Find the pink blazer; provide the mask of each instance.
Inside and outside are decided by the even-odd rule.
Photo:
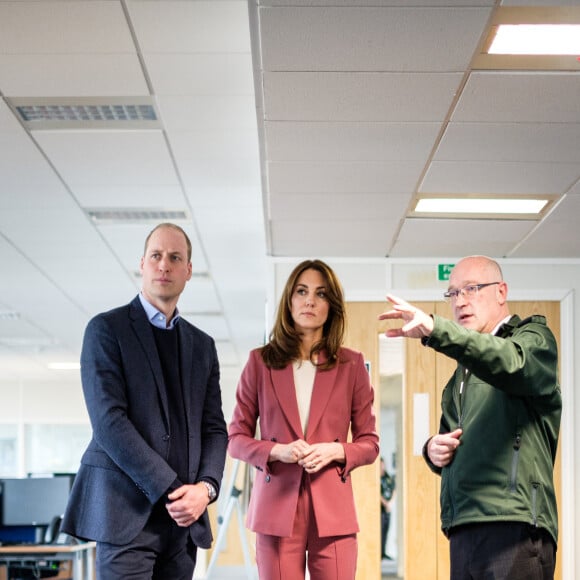
[[[342,347],[339,354],[340,362],[330,370],[316,371],[306,438],[302,431],[294,385],[292,365],[280,370],[269,369],[265,366],[257,349],[251,352],[237,387],[235,408],[229,430],[229,453],[233,457],[244,461],[257,468],[249,503],[246,525],[254,532],[285,537],[291,536],[302,476],[310,477],[313,506],[319,535],[323,537],[352,534],[359,531],[350,476],[351,471],[361,465],[371,464],[377,457],[379,450],[373,406],[374,394],[362,354]],[[308,476],[300,465],[277,462],[268,463],[269,452],[276,443],[288,443],[301,438],[309,443],[324,442],[341,442],[345,450],[346,464],[332,463],[317,473]],[[352,434],[352,441],[347,441],[350,427]],[[256,437],[258,419],[260,432]]]

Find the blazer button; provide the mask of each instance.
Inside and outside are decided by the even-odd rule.
[[[166,435],[163,435],[162,439],[164,440],[162,441],[167,441],[171,438],[170,437],[168,434],[164,434]]]
[[[271,480],[271,476],[270,475],[266,475],[265,480],[268,484]]]

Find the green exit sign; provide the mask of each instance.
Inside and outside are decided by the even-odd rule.
[[[445,281],[449,280],[450,275],[451,271],[455,265],[456,264],[439,264],[438,267],[438,280],[441,281]]]

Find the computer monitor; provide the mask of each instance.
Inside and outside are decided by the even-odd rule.
[[[64,513],[70,491],[71,481],[70,477],[62,476],[54,477],[36,477],[5,479],[0,480],[1,490],[1,526],[48,526],[55,516],[60,516]]]

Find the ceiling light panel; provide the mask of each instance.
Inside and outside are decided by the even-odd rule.
[[[510,197],[493,195],[483,196],[472,195],[468,196],[441,195],[420,196],[416,201],[414,210],[410,212],[409,217],[449,218],[454,219],[509,219],[538,220],[543,217],[556,200],[558,196],[514,196]]]
[[[549,55],[580,55],[580,25],[547,25],[535,24],[529,25],[522,24],[518,25],[501,25],[497,27],[494,39],[489,49],[489,54]]]
[[[476,198],[458,199],[440,198],[438,199],[420,199],[416,206],[415,211],[419,213],[459,213],[476,214],[497,213],[520,214],[539,214],[541,210],[545,207],[547,200],[514,199],[484,199]]]
[[[121,208],[100,208],[96,209],[86,208],[85,212],[92,221],[97,224],[103,224],[120,223],[124,224],[131,223],[153,223],[170,221],[171,222],[186,222],[190,219],[187,211],[183,210],[154,209],[146,208],[142,209],[136,208],[129,208],[125,209]]]
[[[27,122],[58,121],[75,121],[79,122],[94,121],[157,121],[157,116],[154,109],[151,105],[135,105],[120,104],[116,105],[23,105],[15,107],[23,121]]]
[[[572,41],[577,47],[579,40],[580,6],[553,6],[549,7],[539,6],[500,6],[494,12],[487,36],[481,44],[480,49],[473,60],[472,65],[473,70],[580,70],[579,52],[572,46],[565,47],[559,46],[564,40],[564,36],[570,33],[573,35]],[[504,34],[509,31],[520,38],[519,48],[507,47],[504,43]],[[550,29],[556,29],[558,37],[543,41],[542,36]],[[524,36],[528,36],[528,41],[523,45]],[[496,41],[504,44],[500,49]]]
[[[24,125],[31,130],[84,129],[159,129],[161,125],[155,105],[149,97],[119,97],[103,99],[79,98],[16,98],[9,101],[10,105]]]

